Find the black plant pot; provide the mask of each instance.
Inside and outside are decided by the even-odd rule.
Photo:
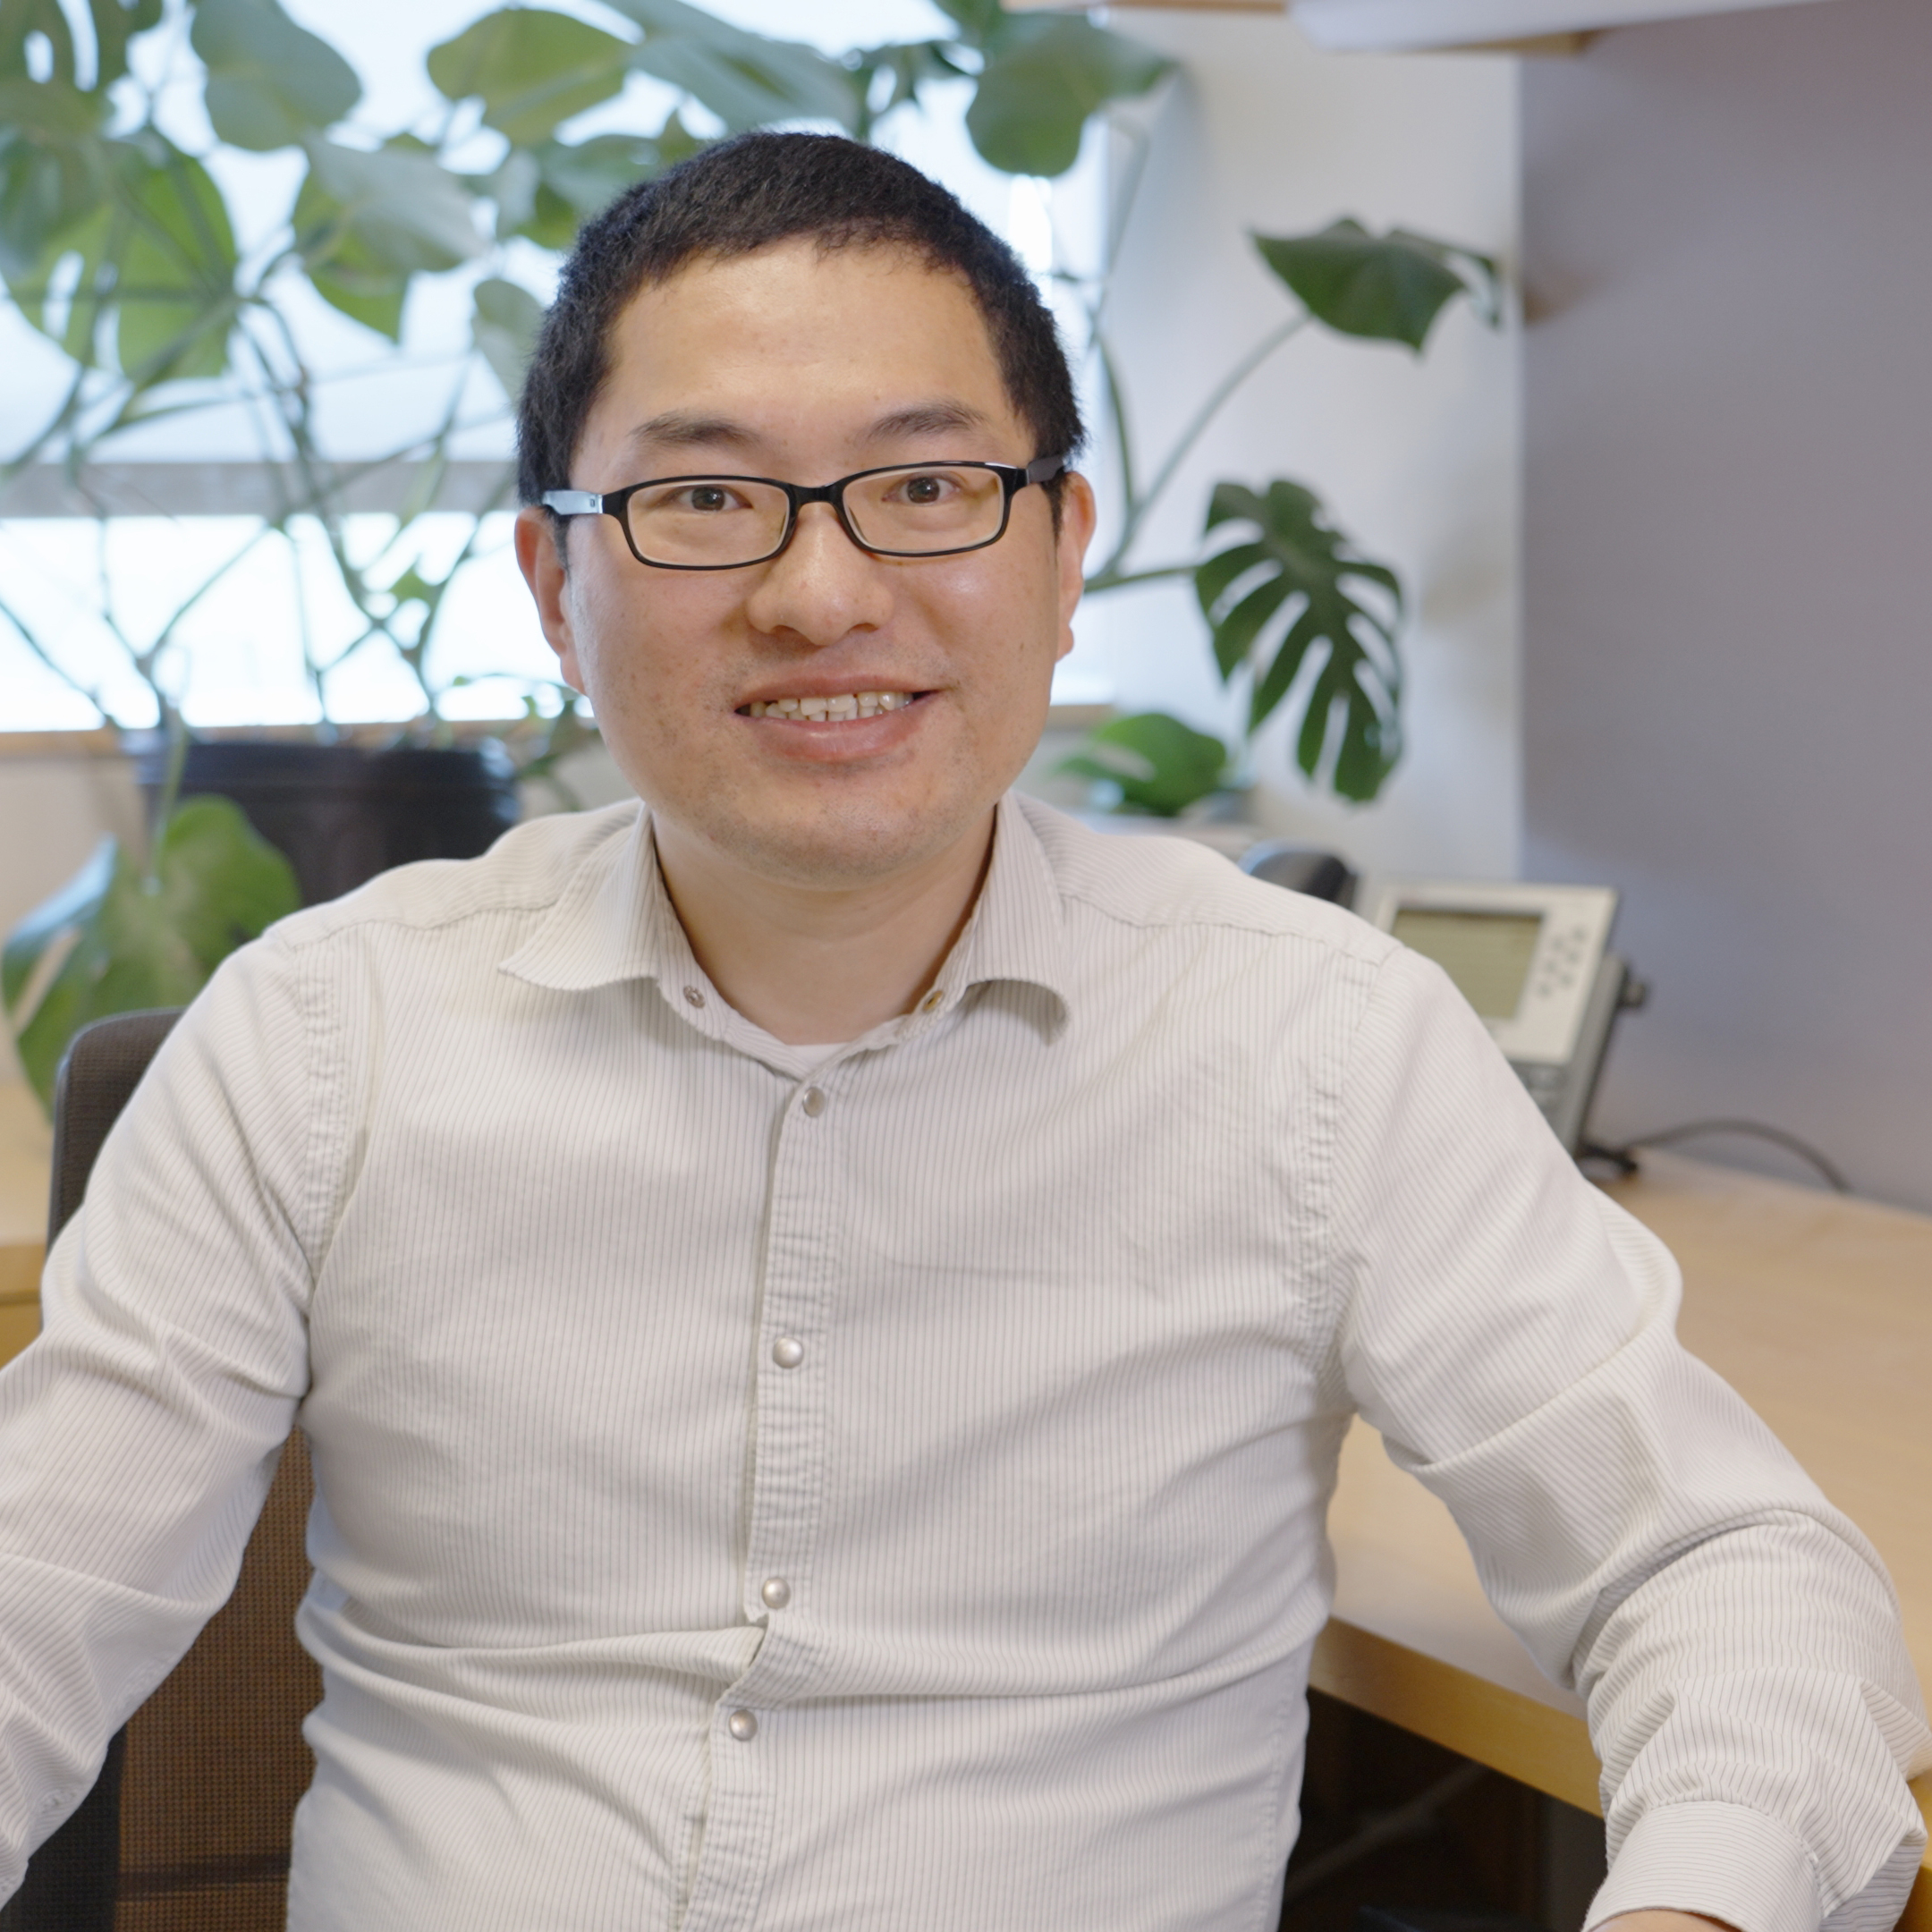
[[[354,745],[260,740],[193,741],[188,748],[180,793],[224,794],[240,806],[256,830],[290,858],[306,905],[333,899],[394,865],[428,858],[470,858],[481,853],[519,818],[513,767],[500,747],[489,742],[475,749],[401,748],[372,751]],[[135,752],[137,776],[152,803],[165,771],[165,747],[151,743]]]

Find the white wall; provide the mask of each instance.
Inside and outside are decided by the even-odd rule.
[[[1860,1191],[1932,1209],[1932,630],[1925,574],[1932,547],[1932,392],[1925,320],[1932,311],[1932,13],[1920,0],[1840,0],[1607,34],[1578,60],[1525,66],[1526,431],[1526,867],[1538,873],[1616,882],[1627,894],[1621,937],[1657,989],[1651,1008],[1623,1026],[1608,1069],[1598,1123],[1618,1135],[1713,1113],[1752,1115],[1805,1136],[1837,1157]]]
[[[1313,333],[1293,341],[1241,392],[1182,474],[1138,555],[1149,564],[1194,554],[1211,484],[1285,476],[1313,487],[1368,555],[1394,564],[1408,584],[1414,614],[1407,636],[1409,751],[1379,801],[1357,810],[1313,796],[1295,771],[1279,716],[1258,746],[1259,816],[1275,830],[1330,843],[1367,866],[1507,877],[1516,870],[1519,799],[1516,559],[1518,344],[1513,332],[1489,333],[1461,304],[1445,315],[1427,355]],[[1517,148],[1514,62],[1492,56],[1350,56],[1317,53],[1284,16],[1117,13],[1114,24],[1183,61],[1187,75],[1165,100],[1122,265],[1116,327],[1145,470],[1228,367],[1291,311],[1291,299],[1250,249],[1246,232],[1302,233],[1352,213],[1376,229],[1406,225],[1512,258],[1515,253]],[[1104,658],[1122,708],[1172,708],[1208,729],[1237,724],[1214,672],[1192,590],[1182,583],[1097,599],[1084,619],[1080,657]]]

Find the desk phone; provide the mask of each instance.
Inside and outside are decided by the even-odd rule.
[[[1618,896],[1610,887],[1391,878],[1373,885],[1358,909],[1368,921],[1440,965],[1486,1024],[1567,1150],[1577,1153],[1614,1019],[1621,1009],[1640,1004],[1645,989],[1607,945]]]

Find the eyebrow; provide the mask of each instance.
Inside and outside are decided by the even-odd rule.
[[[643,422],[631,430],[628,440],[634,447],[653,446],[669,451],[703,447],[722,447],[738,451],[750,450],[762,440],[750,428],[730,418],[674,409]],[[949,398],[938,398],[887,412],[872,421],[860,440],[866,445],[962,430],[980,431],[992,426],[987,414],[965,402]]]
[[[875,420],[863,439],[868,442],[891,441],[908,436],[960,430],[982,430],[990,427],[990,419],[980,411],[953,399],[938,399],[891,412]]]

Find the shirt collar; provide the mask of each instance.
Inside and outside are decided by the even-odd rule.
[[[662,882],[649,812],[640,809],[627,835],[600,840],[575,870],[534,933],[498,969],[531,984],[560,991],[583,991],[629,979],[654,979],[668,1003],[701,1032],[724,1037],[748,1024],[724,1004],[699,968]],[[1048,996],[1040,1017],[1049,1036],[1066,1021],[1068,974],[1063,908],[1047,855],[1013,793],[997,805],[993,856],[971,916],[929,993],[915,1013],[877,1030],[867,1040],[914,1036],[953,1011],[971,988],[1004,983],[1038,988]]]

